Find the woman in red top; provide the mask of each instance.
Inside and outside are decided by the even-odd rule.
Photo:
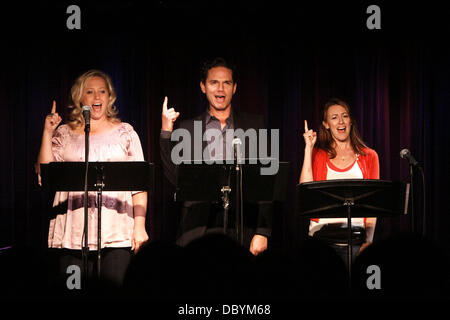
[[[304,138],[306,143],[302,169],[299,183],[324,180],[341,179],[379,179],[379,162],[377,153],[365,145],[359,135],[355,120],[347,103],[339,99],[333,98],[326,103],[323,112],[323,117],[318,134],[308,127],[306,119]],[[352,218],[352,228],[357,226],[365,229],[365,239],[360,249],[362,249],[372,242],[377,218]],[[311,237],[324,226],[346,225],[346,218],[340,219],[312,219],[310,223],[310,233]],[[317,147],[313,147],[318,141]]]

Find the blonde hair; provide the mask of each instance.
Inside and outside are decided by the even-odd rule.
[[[117,98],[116,93],[112,84],[111,78],[105,73],[99,70],[89,70],[78,77],[75,81],[71,89],[71,105],[68,117],[68,123],[71,128],[74,129],[83,125],[84,125],[84,119],[82,114],[81,105],[81,101],[86,84],[88,80],[94,77],[100,77],[105,81],[109,95],[109,100],[108,104],[106,108],[106,115],[108,120],[114,123],[121,121],[117,116],[118,112],[117,108],[114,104]]]

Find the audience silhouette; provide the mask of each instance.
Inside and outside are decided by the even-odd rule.
[[[450,298],[450,278],[448,274],[450,260],[445,250],[431,240],[414,233],[400,233],[379,240],[369,246],[356,257],[352,270],[352,288],[348,288],[348,271],[343,260],[329,245],[314,238],[307,238],[294,253],[271,248],[254,257],[247,249],[224,234],[209,234],[193,241],[183,248],[171,242],[158,241],[148,242],[132,257],[125,276],[123,288],[115,288],[101,281],[92,281],[88,293],[81,294],[67,289],[64,282],[53,275],[57,268],[53,264],[51,254],[29,248],[12,248],[0,251],[0,280],[2,284],[2,296],[11,298],[34,297],[73,298],[112,297],[132,299],[136,298],[157,301],[165,300],[183,303],[199,301],[269,301],[359,299],[399,299],[418,298],[423,299]],[[379,274],[375,275],[370,266],[376,266]]]
[[[445,250],[431,240],[414,233],[399,233],[378,241],[365,249],[356,259],[353,270],[353,296],[360,298],[379,298],[383,299],[412,298],[431,299],[449,297],[450,281],[448,273],[450,263]],[[379,275],[375,275],[370,266],[378,266]],[[378,287],[375,288],[376,280]]]

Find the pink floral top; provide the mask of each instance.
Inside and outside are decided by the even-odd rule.
[[[48,246],[54,248],[82,249],[84,218],[84,192],[57,192],[52,206],[63,206],[65,213],[59,214],[50,221],[48,240]],[[109,192],[102,192],[102,207],[101,232],[102,240],[101,247],[130,247],[134,223],[132,196],[135,192]],[[89,142],[89,161],[144,161],[144,156],[139,138],[132,126],[126,123],[121,123],[109,132],[98,134],[91,134]],[[84,135],[75,133],[68,125],[62,125],[55,131],[52,141],[52,150],[55,161],[84,161]],[[89,192],[88,227],[88,245],[90,250],[97,250],[97,192]]]

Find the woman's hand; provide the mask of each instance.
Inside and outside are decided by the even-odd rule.
[[[47,134],[53,135],[53,133],[56,129],[57,127],[60,123],[62,119],[56,111],[56,102],[57,101],[53,100],[53,104],[52,106],[51,113],[46,116],[44,126],[44,132],[49,133]]]
[[[40,166],[41,162],[42,163],[46,164],[54,161],[52,150],[52,138],[55,130],[60,123],[62,119],[56,112],[56,102],[57,101],[53,100],[53,105],[52,106],[51,113],[46,116],[44,124],[44,128],[42,136],[41,145],[39,153],[37,162],[35,165],[35,170],[38,176],[38,184],[41,185]]]
[[[309,130],[307,122],[305,119],[304,124],[305,133],[303,135],[305,142],[305,146],[304,159],[302,167],[301,175],[300,176],[299,183],[309,182],[313,181],[313,175],[312,152],[317,139],[317,134],[313,130]]]
[[[136,253],[139,249],[149,238],[145,229],[146,228],[134,228],[131,241],[132,248],[130,249],[132,250]]]
[[[359,254],[365,249],[372,244],[369,242],[364,242],[361,246],[358,253]]]
[[[139,249],[149,238],[146,231],[145,223],[146,219],[147,201],[147,192],[140,192],[133,195],[132,198],[133,205],[134,223],[133,231],[131,239],[132,248],[136,253]]]
[[[312,150],[315,144],[317,139],[317,135],[316,132],[311,129],[309,131],[308,127],[307,120],[304,121],[304,126],[305,132],[303,135],[305,142],[305,149],[307,149]]]

